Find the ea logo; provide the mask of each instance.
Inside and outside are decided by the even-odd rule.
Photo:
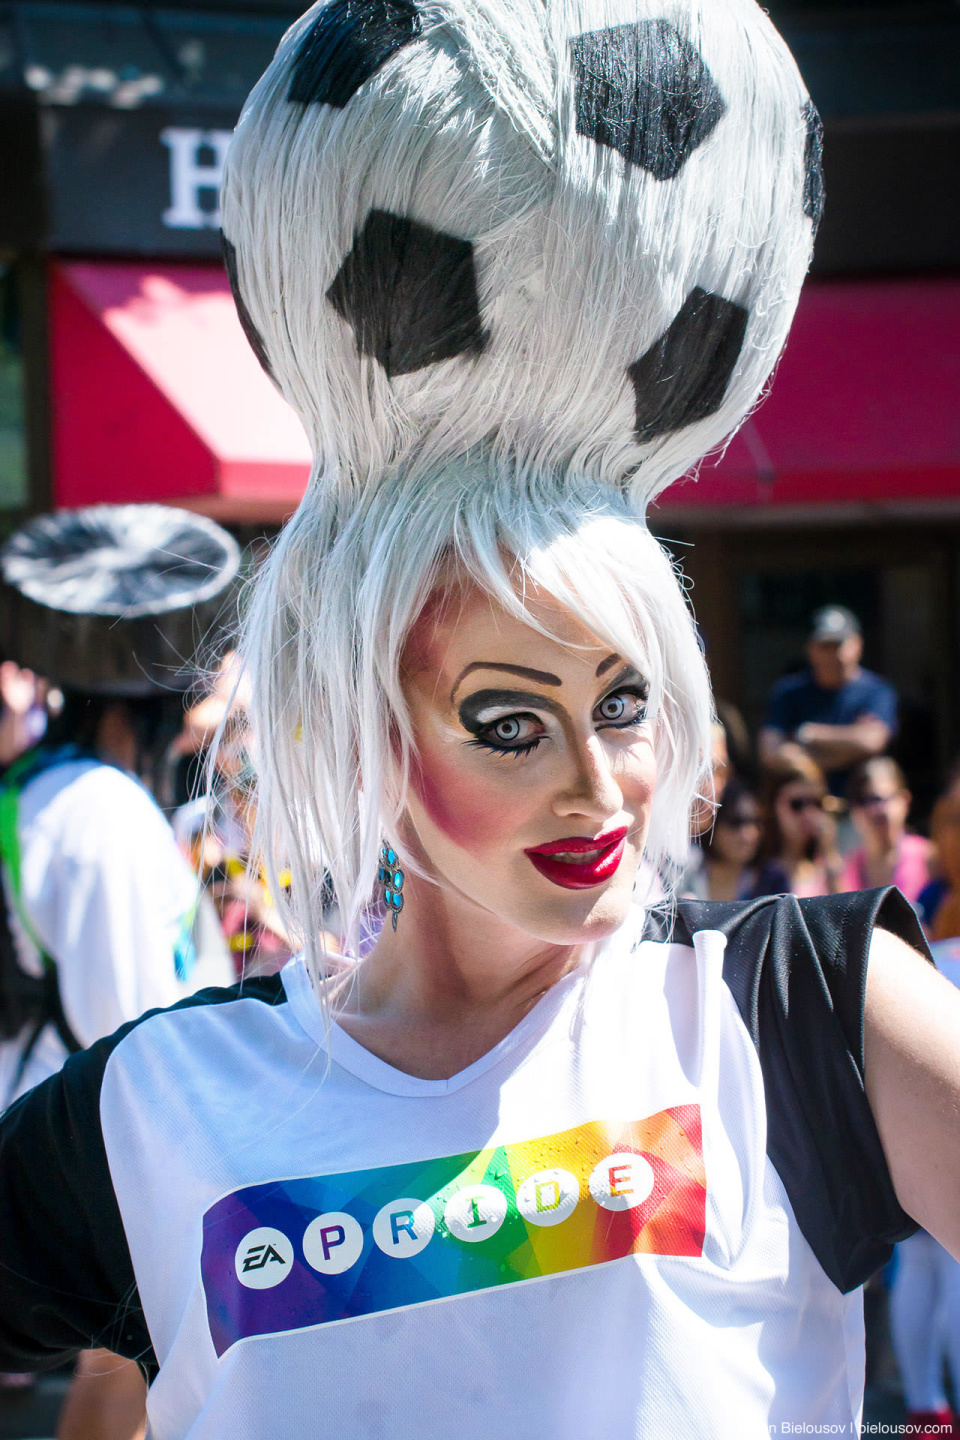
[[[590,1193],[597,1204],[606,1210],[621,1211],[635,1208],[648,1198],[654,1186],[654,1173],[648,1161],[641,1155],[626,1151],[608,1156],[597,1165],[592,1172],[589,1181]]]
[[[238,1245],[235,1256],[235,1268],[238,1281],[247,1288],[259,1290],[272,1288],[282,1282],[292,1270],[294,1254],[292,1244],[283,1232],[271,1227],[259,1227],[249,1232]]]

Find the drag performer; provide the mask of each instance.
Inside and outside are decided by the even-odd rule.
[[[261,362],[303,418],[317,455],[308,493],[258,582],[244,640],[258,744],[258,822],[272,883],[291,870],[289,929],[304,949],[283,971],[152,1016],[78,1057],[10,1112],[0,1133],[0,1364],[51,1362],[93,1338],[145,1365],[152,1436],[420,1440],[502,1434],[745,1440],[788,1425],[854,1425],[863,1393],[862,1282],[918,1223],[960,1249],[960,997],[930,968],[912,912],[892,889],[802,902],[672,903],[711,734],[709,685],[692,620],[671,564],[644,524],[646,502],[724,440],[758,399],[784,343],[820,216],[819,122],[786,48],[751,0],[334,0],[295,23],[241,117],[222,193],[226,258],[243,324]],[[349,951],[379,905],[378,943],[358,966],[330,966],[320,943],[324,872],[331,874]]]

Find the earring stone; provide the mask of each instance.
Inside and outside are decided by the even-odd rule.
[[[404,902],[402,892],[404,881],[404,872],[397,867],[397,854],[394,849],[384,844],[381,851],[378,881],[382,889],[383,901],[392,918],[393,929],[396,931],[399,914],[402,910]]]

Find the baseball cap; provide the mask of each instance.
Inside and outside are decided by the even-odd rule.
[[[859,636],[861,632],[860,624],[856,616],[847,608],[839,605],[824,606],[813,614],[809,639],[816,642],[840,642],[852,636]]]

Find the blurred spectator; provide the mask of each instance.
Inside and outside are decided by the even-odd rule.
[[[858,619],[842,606],[828,606],[815,613],[806,649],[809,668],[801,673],[784,677],[771,688],[759,740],[760,758],[765,765],[774,764],[787,744],[801,745],[825,773],[830,791],[842,796],[852,767],[866,759],[884,753],[896,731],[898,699],[890,683],[860,665],[863,643]]]
[[[761,835],[760,809],[756,798],[738,777],[727,780],[712,826],[700,839],[682,883],[681,892],[688,898],[724,901],[746,898],[757,878],[753,866]]]
[[[31,670],[22,668],[9,658],[0,664],[0,767],[7,767],[21,754],[42,738],[47,724],[46,702],[48,683]]]
[[[933,844],[936,875],[921,892],[918,903],[919,913],[929,936],[936,942],[960,936],[960,766],[955,765],[948,779],[944,791],[934,807],[931,820],[931,837]]]
[[[51,724],[43,743],[25,752],[0,781],[0,851],[3,855],[6,916],[0,915],[0,942],[5,954],[0,1002],[0,1106],[56,1071],[72,1049],[88,1045],[149,1008],[174,1003],[202,985],[230,981],[223,945],[197,947],[197,885],[159,808],[136,777],[162,739],[166,713],[177,708],[176,697],[108,697],[67,690],[61,715]]]
[[[943,1366],[945,1350],[954,1387],[960,1382],[960,1265],[928,1232],[921,1230],[897,1246],[896,1267],[890,1299],[891,1337],[901,1376],[907,1413],[905,1433],[920,1436],[956,1434],[944,1389]]]
[[[841,889],[842,862],[836,847],[835,802],[831,803],[823,771],[802,748],[785,746],[765,776],[761,799],[763,830],[758,856],[758,876],[750,893],[752,897],[791,892],[802,897],[836,893]]]
[[[249,719],[250,683],[235,652],[229,650],[219,662],[206,693],[184,712],[182,727],[171,750],[180,762],[188,761],[195,793],[175,811],[172,822],[175,834],[197,873],[205,880],[222,868],[227,855],[239,857],[245,854],[250,840],[248,821],[239,802],[244,788],[253,776]],[[207,773],[211,755],[214,760],[212,772]]]
[[[261,866],[252,857],[256,811],[253,739],[249,721],[250,682],[235,651],[227,653],[219,664],[208,693],[186,712],[177,748],[181,755],[213,756],[210,790],[178,809],[172,822],[179,841],[214,899],[238,975],[276,973],[293,953],[283,919]],[[328,954],[339,953],[338,937],[328,932],[325,938]],[[279,876],[281,885],[289,885],[289,876]]]
[[[208,758],[214,757],[210,789],[181,807],[173,817],[174,832],[215,901],[237,974],[279,970],[292,954],[280,916],[263,877],[250,863],[255,813],[253,795],[255,775],[251,758],[251,737],[248,714],[250,698],[249,680],[235,651],[223,656],[207,694],[186,711],[177,747],[180,753],[197,757],[199,775],[203,775]]]
[[[715,705],[718,718],[724,730],[729,761],[732,771],[754,788],[758,777],[756,759],[748,725],[741,711],[729,701],[715,697]]]
[[[912,799],[900,766],[891,757],[883,756],[867,760],[853,769],[847,784],[846,794],[852,821],[862,845],[846,859],[841,886],[843,890],[869,889],[894,884],[914,906],[929,880],[930,841],[906,832],[906,823]]]
[[[38,518],[14,534],[0,553],[3,629],[24,665],[50,671],[62,688],[62,707],[38,744],[29,745],[0,775],[0,858],[3,862],[0,913],[0,1108],[61,1068],[69,1054],[92,1044],[153,1007],[168,1007],[206,986],[228,984],[234,979],[219,927],[204,927],[195,877],[179,851],[170,826],[142,780],[181,721],[182,702],[165,677],[149,681],[143,657],[155,643],[165,657],[178,651],[177,615],[196,618],[188,587],[157,530],[157,518],[126,507],[100,507]],[[145,1429],[145,1388],[137,1364],[99,1350],[83,1354],[59,1431],[60,1440],[135,1440]],[[7,669],[4,696],[8,711],[28,718],[41,693],[31,669]],[[197,592],[211,593],[209,522],[183,516],[177,538],[187,544],[193,524],[201,528],[205,563],[195,567]],[[39,626],[23,622],[25,604],[41,606],[57,621]],[[141,603],[129,622],[130,597],[143,591],[156,604]],[[110,645],[90,641],[99,623]]]
[[[725,727],[718,719],[711,724],[711,757],[710,772],[703,792],[698,798],[691,820],[691,834],[695,838],[706,832],[712,824],[717,804],[730,774],[730,765]]]

